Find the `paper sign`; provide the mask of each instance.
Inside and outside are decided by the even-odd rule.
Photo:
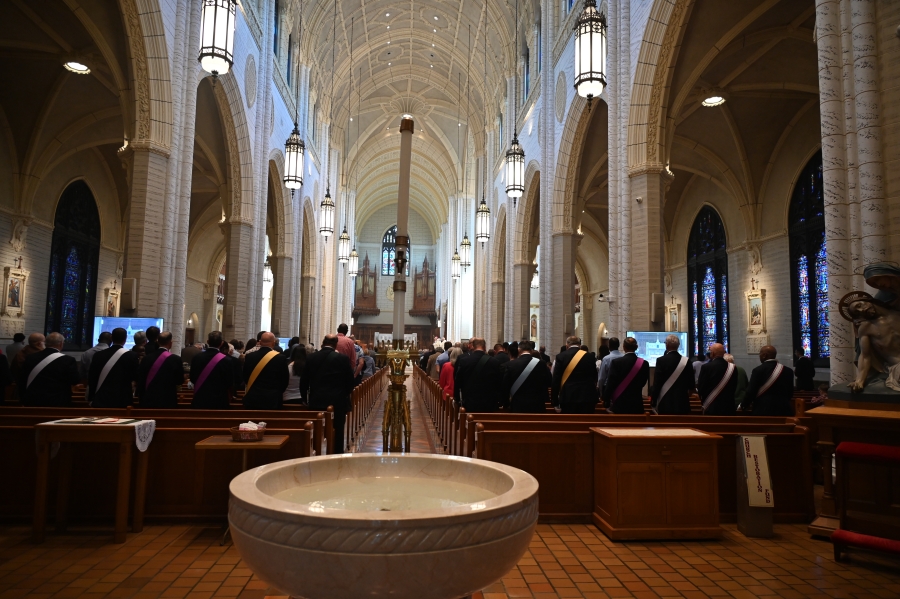
[[[750,507],[761,507],[774,508],[774,501],[768,467],[764,436],[741,436],[741,442],[743,449],[749,503]]]

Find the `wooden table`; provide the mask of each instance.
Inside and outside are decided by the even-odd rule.
[[[818,429],[818,437],[817,446],[822,467],[824,487],[822,499],[817,517],[808,527],[809,534],[829,537],[839,526],[839,514],[836,503],[836,497],[840,488],[840,482],[832,478],[832,463],[836,446],[843,441],[850,441],[889,445],[900,445],[900,411],[887,409],[883,410],[857,409],[831,406],[832,399],[825,406],[806,411],[806,416],[812,417]]]
[[[38,459],[36,481],[33,532],[35,542],[43,542],[45,533],[50,447],[51,443],[117,443],[119,447],[119,460],[114,542],[123,544],[126,540],[131,472],[132,453],[135,448],[135,427],[131,425],[99,424],[68,424],[42,423],[35,426]],[[59,486],[57,498],[56,517],[57,530],[62,531],[66,528],[69,487],[71,477],[72,455],[70,448],[61,448],[60,455]],[[135,484],[135,497],[132,532],[142,532],[143,525],[148,457],[149,450],[138,453],[137,472]]]
[[[194,448],[199,451],[197,463],[198,474],[195,478],[195,492],[198,502],[202,502],[203,470],[206,450],[242,450],[242,472],[247,471],[248,450],[277,450],[282,448],[290,438],[286,435],[277,435],[265,436],[259,441],[234,441],[231,435],[214,435],[196,443]],[[224,545],[229,533],[230,528],[227,528],[219,545]]]
[[[593,521],[611,539],[700,539],[720,537],[718,493],[717,443],[721,437],[694,429],[654,428],[599,428],[591,428],[594,454],[594,498]]]

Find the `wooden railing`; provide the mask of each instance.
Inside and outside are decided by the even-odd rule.
[[[380,368],[372,377],[365,380],[352,391],[351,398],[352,411],[347,414],[344,437],[346,451],[358,451],[366,434],[366,420],[374,407],[378,397],[384,389],[389,380],[390,367]]]

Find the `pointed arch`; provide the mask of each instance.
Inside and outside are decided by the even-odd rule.
[[[687,264],[689,351],[694,356],[706,354],[712,343],[722,343],[729,350],[728,254],[726,232],[721,216],[712,206],[705,205],[697,215],[693,223],[688,241]]]
[[[571,104],[562,134],[556,161],[555,178],[553,184],[552,213],[554,233],[570,233],[574,231],[574,206],[576,199],[575,187],[578,180],[578,174],[584,142],[584,137],[590,122],[590,112],[586,109],[587,101],[577,94]]]

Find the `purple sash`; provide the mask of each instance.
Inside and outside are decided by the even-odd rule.
[[[165,348],[154,362],[148,374],[146,381],[145,388],[148,388],[158,372],[167,357],[171,355]]]
[[[225,355],[220,352],[213,357],[201,373],[194,387],[195,394],[199,390],[217,364],[226,357]]]
[[[618,386],[614,391],[611,403],[616,401],[624,392],[637,375],[645,361],[643,359],[638,357],[635,362],[632,368],[626,377]]]

